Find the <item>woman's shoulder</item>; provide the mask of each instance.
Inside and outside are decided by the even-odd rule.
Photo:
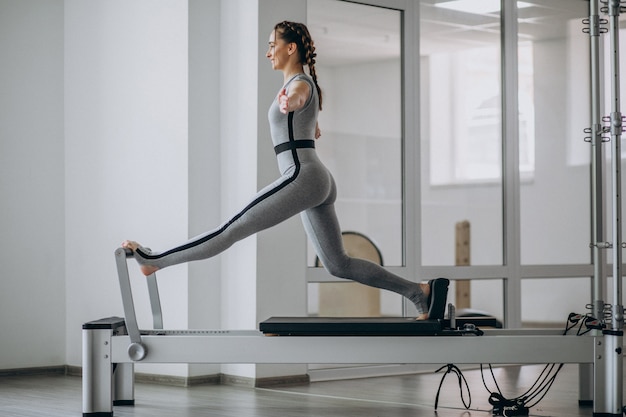
[[[312,86],[314,85],[313,81],[310,76],[304,73],[299,73],[294,76],[289,82],[289,83],[296,82],[305,82],[308,84]]]

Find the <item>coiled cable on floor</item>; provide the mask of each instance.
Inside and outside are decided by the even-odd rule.
[[[435,373],[438,373],[446,368],[446,371],[443,375],[438,388],[435,400],[435,404],[434,409],[437,410],[440,392],[445,379],[448,374],[453,373],[457,375],[460,393],[461,399],[466,409],[469,409],[471,405],[471,395],[468,383],[460,369],[456,365],[452,364],[448,364],[436,370]],[[466,403],[464,395],[463,386],[463,382],[465,385],[465,389],[467,392],[468,398],[468,402]]]
[[[507,417],[528,415],[529,409],[535,406],[545,397],[552,386],[564,364],[553,364],[546,365],[530,388],[524,393],[514,398],[506,398],[502,393],[495,377],[491,364],[488,364],[492,379],[495,385],[496,391],[490,390],[486,383],[484,375],[483,364],[480,365],[481,375],[483,384],[486,390],[490,393],[489,402],[493,407],[493,415],[497,415]],[[578,325],[577,336],[583,335],[592,329],[603,328],[603,323],[588,314],[583,315],[575,313],[570,313],[567,320],[563,334],[567,334],[572,329]]]
[[[493,380],[496,387],[497,392],[489,389],[485,380],[483,369],[483,365],[480,366],[483,384],[487,391],[490,392],[489,402],[494,407],[493,414],[507,417],[528,415],[528,410],[536,405],[545,397],[555,381],[558,374],[564,365],[565,364],[549,364],[544,367],[539,376],[528,390],[519,396],[512,398],[506,398],[502,393],[495,377],[491,364],[488,365]]]

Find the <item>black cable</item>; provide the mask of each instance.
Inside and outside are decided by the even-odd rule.
[[[530,408],[538,404],[545,396],[551,387],[564,364],[560,364],[555,372],[551,375],[557,365],[555,364],[547,364],[531,387],[524,393],[512,399],[511,400],[524,405],[525,407]],[[537,401],[531,404],[528,403],[533,400],[540,395],[541,395]]]
[[[555,381],[558,374],[564,365],[565,364],[561,363],[556,371],[549,381],[548,385],[545,386],[543,394],[537,401],[526,406],[529,408],[536,406],[547,394]],[[533,397],[531,397],[527,400],[533,400],[539,393],[538,391],[537,394]]]
[[[514,398],[506,398],[502,393],[494,374],[492,365],[488,364],[492,379],[498,392],[492,391],[487,385],[484,374],[483,364],[480,364],[481,376],[482,381],[485,388],[490,394],[489,401],[494,407],[493,414],[505,416],[522,415],[528,415],[528,409],[537,405],[547,394],[553,385],[564,364],[547,364],[540,373],[536,380],[526,392]],[[575,313],[570,313],[566,322],[563,334],[565,335],[572,329],[578,325],[577,335],[583,335],[595,328],[601,328],[602,323],[588,314],[583,315]],[[584,325],[588,328],[584,331],[582,330]],[[626,414],[626,407],[623,413]]]
[[[437,392],[436,396],[434,409],[437,410],[440,392],[444,381],[447,375],[454,372],[457,376],[458,380],[461,399],[466,409],[469,409],[471,405],[471,393],[469,389],[469,385],[462,372],[456,365],[452,364],[448,364],[443,366],[435,371],[436,374],[444,369],[447,369],[443,376],[440,382]],[[466,403],[463,392],[463,383],[465,383],[466,390],[468,394],[468,403]]]
[[[531,394],[537,385],[539,385],[540,386],[536,389],[540,389],[541,386],[549,374],[548,368],[550,368],[550,364],[547,364],[541,372],[540,374],[535,381],[527,391],[516,398],[523,399],[525,402],[528,397],[534,395],[532,394]],[[543,376],[543,381],[539,382],[541,380],[542,376]],[[544,377],[543,375],[548,371],[548,372]],[[552,364],[553,368],[554,364]]]
[[[488,364],[492,377],[494,383],[498,392],[502,397],[502,393],[496,379],[495,380],[495,375],[493,374],[493,370],[491,364]],[[484,378],[483,369],[483,364],[480,364],[481,373],[481,377],[483,382],[483,384],[488,392],[492,392],[491,391],[487,386]]]
[[[565,324],[565,329],[563,335],[566,335],[568,331],[575,327],[581,320],[584,316],[573,312],[569,314],[568,319]],[[569,323],[572,323],[571,326],[568,326]]]

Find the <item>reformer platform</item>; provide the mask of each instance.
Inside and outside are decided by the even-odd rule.
[[[277,317],[262,322],[259,330],[166,330],[161,327],[163,322],[155,274],[147,278],[153,317],[153,330],[140,330],[137,325],[126,259],[133,253],[120,247],[115,253],[126,319],[115,316],[83,324],[83,416],[113,416],[113,406],[134,404],[134,363],[220,363],[265,364],[442,364],[450,363],[481,364],[593,363],[595,338],[588,336],[565,336],[555,329],[512,330],[500,329],[479,329],[465,317],[451,326],[450,320],[436,320],[418,321],[407,318],[354,318],[350,319]],[[485,325],[491,325],[482,318],[475,318]],[[281,335],[287,337],[273,337],[269,335]]]
[[[450,320],[416,320],[410,317],[341,318],[319,317],[273,317],[259,323],[259,330],[266,335],[277,336],[426,336],[449,335],[459,335],[468,334],[470,330],[457,330],[456,326],[450,328]],[[496,327],[496,318],[474,317],[456,318],[456,323],[459,328],[464,328],[466,324],[476,326],[483,326]]]

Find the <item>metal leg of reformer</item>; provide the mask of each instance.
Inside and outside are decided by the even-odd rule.
[[[618,334],[606,334],[602,337],[596,337],[594,356],[594,366],[595,370],[594,381],[595,388],[594,393],[594,406],[593,417],[622,417],[623,403],[622,397],[623,387],[622,377],[623,373],[623,358],[622,353],[623,337]]]
[[[134,363],[118,363],[113,365],[113,406],[133,406],[135,402],[134,399]]]
[[[113,331],[105,329],[83,329],[83,361],[82,378],[83,400],[83,416],[102,417],[109,417],[113,416],[112,404],[113,404],[113,387],[110,339]]]
[[[113,364],[112,359],[112,338],[121,333],[124,328],[124,319],[113,317],[83,324],[82,336],[83,340],[82,378],[83,404],[82,408],[83,416],[96,417],[113,417],[113,405],[134,405],[134,366],[132,362]]]
[[[579,364],[579,406],[593,406],[594,387],[593,383],[594,371],[593,364]]]

